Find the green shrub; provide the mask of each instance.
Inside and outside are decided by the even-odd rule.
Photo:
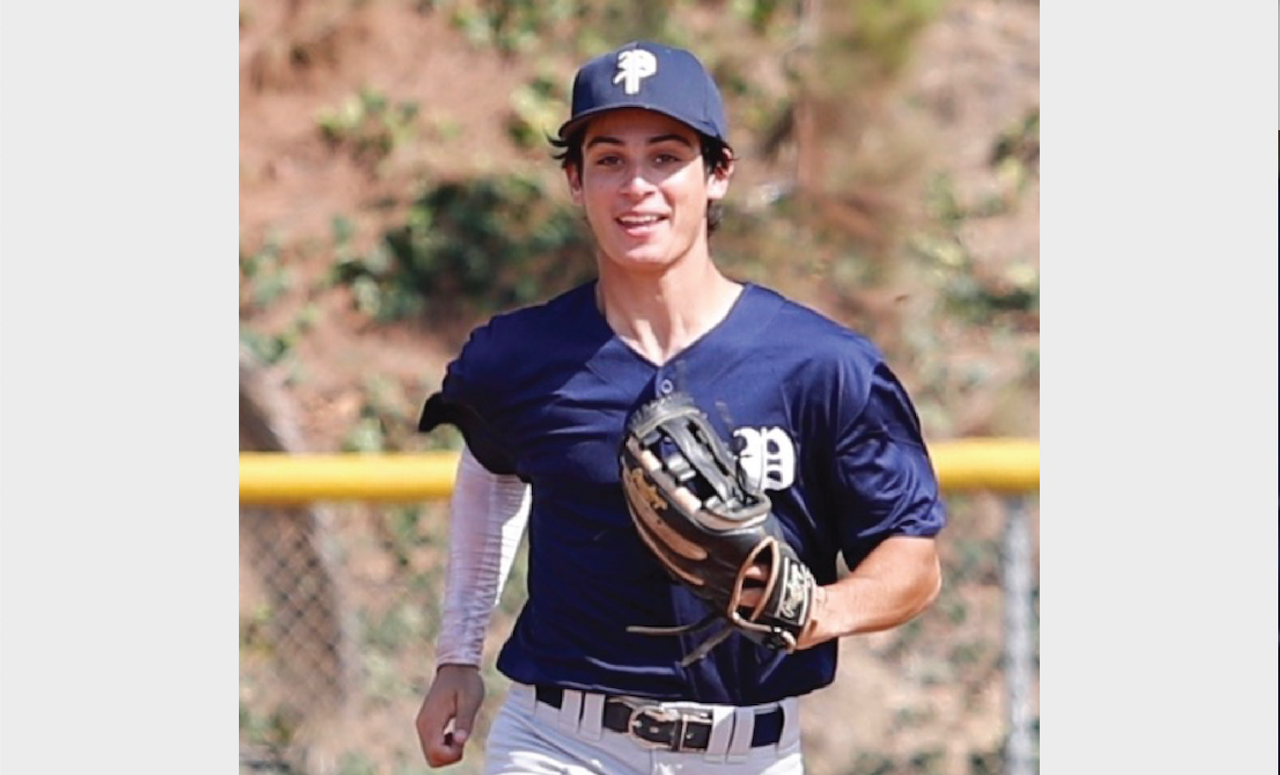
[[[392,103],[384,94],[364,86],[337,109],[323,112],[318,119],[321,136],[333,147],[346,149],[357,162],[375,168],[395,150],[413,141],[415,137],[415,120],[418,114],[418,104],[411,102]]]
[[[480,318],[501,310],[537,301],[587,280],[595,273],[590,243],[574,207],[557,203],[537,180],[516,175],[443,183],[428,190],[413,203],[403,224],[385,231],[381,244],[365,256],[350,258],[336,266],[336,280],[353,286],[357,304],[377,320],[388,321],[425,313],[433,320]]]

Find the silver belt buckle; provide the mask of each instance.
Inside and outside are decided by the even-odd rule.
[[[655,705],[641,705],[633,708],[628,723],[628,734],[641,746],[653,749],[663,749],[679,752],[682,748],[686,724],[684,716],[679,711]],[[647,738],[642,735],[646,728],[646,720],[653,725],[647,728],[655,736],[661,732],[658,724],[672,722],[676,724],[674,737],[671,742]]]

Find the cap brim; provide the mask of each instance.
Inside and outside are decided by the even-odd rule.
[[[714,132],[710,132],[692,123],[686,118],[666,109],[649,103],[636,102],[623,104],[613,104],[592,109],[581,113],[577,116],[561,125],[558,134],[561,141],[567,141],[570,135],[588,121],[593,118],[608,112],[624,109],[643,109],[663,115],[678,121],[699,133],[712,136],[716,136]]]

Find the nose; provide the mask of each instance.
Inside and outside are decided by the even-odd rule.
[[[629,170],[622,182],[622,192],[626,195],[636,198],[642,197],[654,189],[653,183],[647,179],[644,168],[638,165]]]

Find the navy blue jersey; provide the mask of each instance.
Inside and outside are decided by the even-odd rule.
[[[476,329],[424,410],[422,430],[450,421],[460,426],[475,457],[492,472],[517,475],[532,486],[529,537],[528,599],[499,657],[498,668],[513,681],[642,696],[746,705],[808,693],[833,681],[836,667],[836,640],[790,655],[770,650],[735,634],[688,668],[678,663],[708,632],[674,636],[628,633],[628,625],[669,626],[700,621],[709,612],[704,603],[670,579],[642,543],[629,517],[619,480],[618,450],[626,419],[634,409],[658,395],[680,390],[690,395],[727,439],[737,435],[748,473],[766,489],[789,541],[822,585],[836,581],[838,552],[851,569],[887,536],[934,536],[945,524],[944,508],[911,401],[874,346],[860,335],[766,288],[748,284],[726,318],[665,365],[654,366],[616,336],[596,307],[593,281],[540,305],[497,316]]]

